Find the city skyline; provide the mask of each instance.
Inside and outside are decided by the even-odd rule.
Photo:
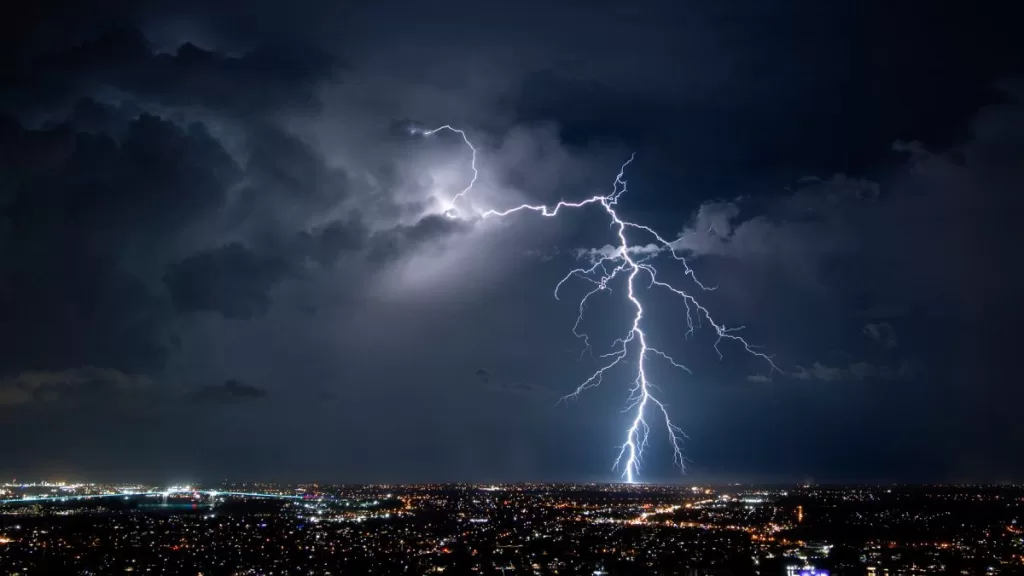
[[[367,574],[500,573],[617,575],[621,574],[736,575],[854,574],[872,576],[920,574],[1024,574],[1024,531],[1020,520],[1024,487],[944,486],[834,487],[812,486],[766,487],[734,486],[549,485],[545,484],[376,486],[282,485],[251,483],[200,492],[192,486],[146,493],[144,486],[2,486],[4,493],[46,490],[79,495],[56,500],[10,499],[0,502],[0,562],[6,568],[29,572],[154,571],[247,574],[276,570],[319,574],[354,571]],[[116,498],[86,498],[87,494],[106,489],[124,492]]]

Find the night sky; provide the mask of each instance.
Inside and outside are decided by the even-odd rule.
[[[620,211],[675,241],[704,283],[720,286],[703,303],[773,355],[783,375],[726,343],[721,361],[706,330],[689,339],[680,302],[651,292],[646,328],[694,373],[655,373],[674,420],[686,433],[687,476],[672,468],[672,452],[656,428],[641,476],[646,481],[1003,481],[1024,479],[1020,220],[1024,214],[1024,52],[1018,18],[980,3],[939,13],[938,2],[767,0],[435,2],[234,1],[102,2],[32,2],[0,26],[0,469],[5,477],[166,480],[473,481],[615,481],[612,463],[630,416],[622,411],[631,375],[621,371],[577,400],[555,405],[597,367],[571,332],[586,284],[569,283],[556,301],[551,292],[563,274],[615,239],[597,210],[548,219],[529,214],[492,221],[446,218],[444,202],[471,178],[468,149],[452,134],[411,137],[408,127],[463,127],[480,151],[473,210],[576,199],[608,191],[622,162],[635,151]],[[629,319],[616,293],[589,305],[586,326],[598,346],[608,346]],[[667,276],[682,272],[658,259]]]

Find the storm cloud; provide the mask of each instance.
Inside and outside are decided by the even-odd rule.
[[[172,53],[157,53],[140,29],[123,28],[107,32],[65,50],[41,54],[8,71],[5,85],[12,89],[5,90],[6,106],[18,109],[41,110],[58,109],[83,94],[101,94],[112,89],[137,99],[170,108],[202,107],[232,116],[277,113],[287,109],[315,111],[319,104],[315,87],[336,73],[339,64],[325,52],[291,45],[262,46],[236,57],[201,48],[191,43],[183,43]]]
[[[706,330],[690,336],[678,302],[650,294],[649,330],[676,347],[694,376],[654,373],[680,424],[694,438],[686,446],[694,474],[859,479],[877,470],[888,479],[988,479],[1022,473],[1001,438],[1020,437],[1012,339],[1022,278],[1014,266],[1021,204],[1022,105],[1011,78],[1023,72],[1010,21],[975,11],[923,18],[919,11],[869,3],[852,10],[807,3],[511,3],[501,7],[456,0],[434,3],[210,3],[44,2],[27,7],[29,20],[0,24],[0,405],[13,415],[0,431],[28,425],[47,432],[9,456],[12,470],[89,470],[73,443],[51,447],[77,426],[97,465],[131,474],[256,475],[292,470],[326,480],[611,479],[608,447],[620,443],[629,375],[623,371],[572,404],[506,401],[514,395],[552,400],[575,389],[597,365],[571,331],[588,285],[568,283],[555,301],[551,291],[566,272],[613,250],[614,233],[593,210],[554,217],[480,218],[487,209],[582,198],[609,190],[622,163],[635,152],[618,210],[669,238],[711,290],[702,297],[718,318],[766,347],[784,372],[767,373],[725,343],[721,361]],[[585,318],[598,356],[623,326],[620,290],[589,300]],[[167,460],[120,455],[110,438],[125,438],[152,451],[196,441],[209,450]],[[464,127],[477,149],[477,185],[453,207],[450,199],[472,179],[469,150],[455,133],[413,134],[409,127]],[[802,443],[809,425],[822,442],[854,446],[859,460],[832,451],[779,450]],[[118,404],[118,419],[75,409],[91,397]],[[907,423],[907,431],[860,430],[865,416]],[[679,479],[652,454],[647,478]],[[635,251],[670,265],[666,254],[642,243]],[[238,402],[240,411],[199,408]],[[981,426],[971,414],[995,411]],[[46,419],[60,405],[65,420]]]

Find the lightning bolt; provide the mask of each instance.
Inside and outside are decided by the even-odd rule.
[[[533,212],[545,217],[555,217],[562,211],[600,205],[609,218],[619,242],[610,255],[602,255],[590,267],[573,269],[555,286],[554,295],[557,301],[562,286],[571,278],[579,278],[594,285],[580,300],[573,334],[584,341],[584,353],[592,350],[589,336],[579,330],[590,296],[611,290],[609,283],[624,275],[628,300],[634,311],[632,323],[625,334],[614,341],[610,351],[599,355],[603,365],[561,401],[574,399],[588,389],[601,384],[607,372],[630,359],[635,363],[636,377],[632,382],[624,411],[634,414],[613,466],[629,484],[636,481],[650,434],[649,418],[654,417],[662,421],[672,446],[674,463],[685,471],[685,463],[682,444],[686,434],[671,419],[667,406],[652,393],[657,388],[648,377],[649,361],[658,360],[692,375],[690,369],[665,352],[650,345],[643,329],[645,311],[636,286],[646,279],[648,289],[659,288],[681,299],[685,307],[689,336],[706,322],[718,336],[713,347],[721,360],[723,356],[719,346],[723,341],[735,343],[748,353],[765,361],[773,372],[782,372],[769,356],[737,334],[743,327],[729,327],[716,321],[706,307],[690,292],[658,279],[657,271],[649,262],[660,253],[666,253],[679,263],[698,293],[712,291],[718,287],[701,284],[693,270],[672,244],[649,227],[623,219],[616,211],[617,202],[627,191],[626,170],[636,157],[633,153],[620,167],[610,192],[574,202],[560,201],[552,206],[524,204],[504,210],[486,210],[480,217],[504,217],[523,212]],[[469,185],[451,198],[451,208],[445,213],[452,217],[458,216],[457,201],[471,191],[478,178],[477,151],[463,130],[446,125],[430,130],[410,130],[414,134],[429,136],[447,130],[460,136],[472,152],[471,166],[473,177]],[[646,236],[656,246],[654,251],[629,244],[627,230]],[[631,357],[630,344],[636,349]]]
[[[473,175],[468,185],[450,200],[450,207],[445,211],[445,215],[451,218],[457,218],[458,212],[455,203],[473,188],[477,181],[479,173],[476,163],[477,159],[477,150],[469,139],[465,131],[448,125],[444,125],[430,130],[423,130],[415,128],[410,129],[410,133],[414,135],[431,136],[439,132],[446,130],[459,135],[468,148],[471,150],[471,167]]]

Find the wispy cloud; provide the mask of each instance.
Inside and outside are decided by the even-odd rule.
[[[822,381],[826,382],[843,381],[873,380],[900,381],[911,380],[914,376],[914,371],[909,362],[904,361],[897,367],[882,365],[876,365],[864,362],[852,363],[845,368],[825,365],[816,361],[811,367],[797,366],[795,371],[790,375],[794,378],[807,381]]]
[[[898,346],[898,340],[894,328],[887,322],[880,322],[878,323],[867,323],[864,327],[862,332],[885,349],[892,349]]]

